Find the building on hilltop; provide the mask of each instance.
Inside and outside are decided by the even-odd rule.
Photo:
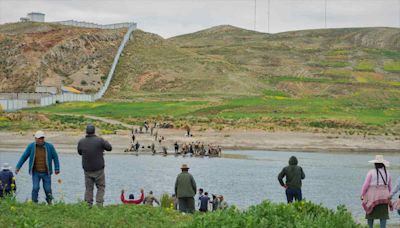
[[[28,13],[26,17],[21,17],[20,20],[22,22],[26,22],[30,21],[35,22],[45,22],[45,14],[38,12],[30,12],[32,13]]]

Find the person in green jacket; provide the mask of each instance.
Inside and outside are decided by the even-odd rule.
[[[194,213],[195,209],[194,195],[195,197],[197,186],[196,188],[196,183],[192,175],[188,172],[189,168],[186,163],[181,166],[181,168],[182,172],[177,176],[175,184],[175,194],[178,199],[179,211],[186,213]]]
[[[283,168],[281,172],[279,173],[278,178],[279,181],[282,187],[286,188],[286,194],[288,204],[293,202],[293,198],[297,201],[301,201],[302,199],[302,193],[301,191],[302,181],[305,177],[302,167],[298,166],[298,161],[296,157],[292,156],[289,160],[289,165]],[[286,183],[282,182],[284,177],[286,177]]]

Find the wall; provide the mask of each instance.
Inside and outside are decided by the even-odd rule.
[[[90,28],[109,29],[113,29],[126,28],[135,27],[136,29],[137,24],[135,23],[118,23],[114,24],[102,25],[94,23],[85,22],[72,20],[70,20],[66,21],[52,22],[52,23],[64,25],[68,26],[81,27]]]
[[[16,99],[12,100],[0,99],[0,104],[2,108],[2,110],[7,111],[14,111],[22,109],[28,107],[28,103],[27,100]]]
[[[0,99],[19,99],[34,100],[38,100],[45,96],[49,96],[51,94],[47,93],[0,93]]]

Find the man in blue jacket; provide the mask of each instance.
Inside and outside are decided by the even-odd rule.
[[[20,169],[27,159],[29,158],[29,165],[28,169],[30,174],[32,175],[32,181],[33,185],[32,192],[32,201],[36,203],[38,202],[38,195],[40,188],[40,180],[42,180],[47,202],[49,204],[51,204],[53,197],[52,198],[51,181],[51,176],[53,172],[53,168],[52,164],[54,161],[55,170],[55,174],[58,175],[60,171],[58,156],[56,151],[53,145],[45,141],[45,136],[42,130],[35,133],[35,142],[28,145],[25,151],[21,157],[16,167],[15,173],[18,174]]]

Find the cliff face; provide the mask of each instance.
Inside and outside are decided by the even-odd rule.
[[[86,92],[95,91],[99,89],[106,77],[123,36],[126,31],[124,29],[116,30],[104,30],[96,29],[78,28],[42,23],[15,23],[15,24],[0,25],[0,92],[33,92],[36,85],[40,84],[44,86],[54,86],[59,87],[62,85],[72,86]]]

